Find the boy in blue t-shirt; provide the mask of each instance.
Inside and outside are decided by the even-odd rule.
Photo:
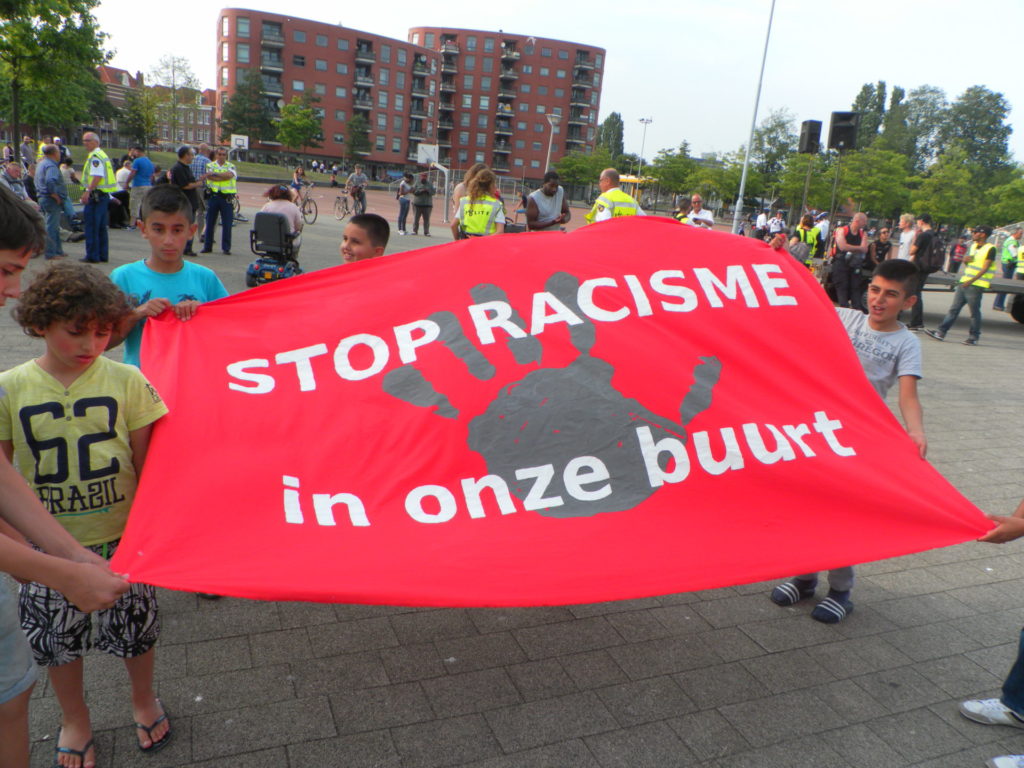
[[[124,362],[140,367],[141,332],[146,318],[154,317],[170,308],[180,320],[189,320],[195,313],[199,304],[227,296],[228,292],[214,272],[206,267],[185,261],[183,257],[186,244],[195,235],[196,227],[192,220],[190,203],[181,190],[172,185],[155,185],[147,194],[141,207],[140,228],[142,235],[150,244],[151,253],[145,260],[120,266],[111,273],[111,278],[136,304],[135,310],[112,341],[110,346],[125,341]]]

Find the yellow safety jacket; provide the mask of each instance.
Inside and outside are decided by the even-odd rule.
[[[208,178],[205,183],[213,193],[217,193],[225,195],[233,195],[237,193],[237,173],[233,163],[227,161],[223,166],[212,160],[206,167],[206,172],[216,174],[231,172],[235,174],[227,181],[216,181]]]
[[[593,223],[598,213],[606,209],[610,210],[612,217],[629,216],[637,214],[639,206],[635,200],[620,188],[616,187],[599,196],[591,210],[584,218],[589,223]]]
[[[688,214],[684,215],[676,214],[674,218],[678,221],[683,224],[691,224]]]
[[[494,234],[497,230],[496,216],[503,210],[503,203],[496,198],[488,195],[482,198],[471,200],[468,196],[460,198],[460,205],[457,218],[459,219],[461,231],[467,235],[478,236]]]
[[[980,273],[986,261],[990,260],[989,266],[983,274],[971,284],[983,289],[989,287],[991,279],[995,276],[996,260],[994,252],[995,248],[992,244],[985,243],[980,247],[974,242],[968,254],[968,259],[959,282],[964,283]]]
[[[89,170],[91,163],[94,158],[99,160],[103,164],[104,172],[104,176],[98,184],[96,188],[106,193],[111,194],[119,189],[111,163],[107,155],[99,148],[95,148],[87,157],[85,163],[85,169],[86,185],[92,176]]]

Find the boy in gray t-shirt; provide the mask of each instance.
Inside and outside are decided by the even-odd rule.
[[[927,445],[924,433],[922,408],[917,393],[917,382],[921,377],[921,357],[919,341],[898,319],[900,312],[911,307],[917,300],[915,292],[919,275],[915,264],[899,259],[883,261],[875,270],[868,288],[868,315],[852,309],[836,308],[839,316],[857,353],[869,381],[883,399],[894,383],[899,382],[899,408],[909,436],[918,447],[921,458],[925,457]],[[824,623],[839,623],[854,609],[850,597],[854,579],[853,566],[829,570],[829,594],[812,610],[811,617]],[[780,606],[789,606],[814,595],[819,574],[811,573],[798,576],[773,588],[771,600]]]

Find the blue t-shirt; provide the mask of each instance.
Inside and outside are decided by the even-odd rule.
[[[154,166],[151,160],[145,156],[138,156],[132,162],[132,169],[136,172],[131,182],[132,187],[152,186],[152,176],[154,172]]]
[[[118,267],[111,273],[111,280],[125,292],[136,306],[155,298],[167,298],[173,305],[189,299],[203,303],[227,296],[227,291],[215,273],[209,268],[189,262],[184,262],[181,270],[170,274],[160,273],[149,268],[143,260]],[[124,343],[124,362],[139,367],[142,332],[145,320],[133,326]]]

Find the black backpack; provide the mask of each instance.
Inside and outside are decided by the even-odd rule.
[[[924,254],[918,259],[919,263],[919,269],[926,274],[930,274],[935,272],[941,270],[945,262],[945,246],[938,234],[933,232],[928,252]]]

